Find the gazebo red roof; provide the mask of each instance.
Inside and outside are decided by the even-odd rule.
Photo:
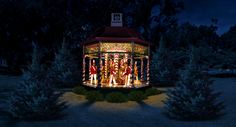
[[[89,37],[85,43],[85,44],[94,43],[92,42],[106,41],[113,42],[111,41],[118,42],[133,42],[131,41],[138,43],[145,44],[149,44],[141,38],[141,35],[132,29],[125,27],[102,27],[98,29],[97,29],[94,34]]]

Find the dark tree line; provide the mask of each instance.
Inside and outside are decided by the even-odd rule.
[[[221,36],[216,33],[217,27],[217,20],[213,20],[212,24],[208,26],[195,26],[190,23],[178,24],[176,14],[181,13],[184,9],[184,5],[182,1],[166,0],[102,0],[104,1],[96,0],[39,0],[41,1],[33,0],[0,0],[0,57],[7,59],[8,65],[18,67],[25,66],[30,60],[30,53],[32,49],[32,41],[46,50],[49,49],[48,53],[53,55],[57,48],[61,45],[63,38],[66,38],[66,42],[77,52],[80,47],[82,42],[98,27],[110,25],[110,16],[112,12],[121,12],[124,16],[124,26],[130,27],[141,33],[144,38],[145,39],[153,43],[153,51],[160,46],[159,41],[162,35],[165,41],[164,46],[169,49],[174,50],[181,48],[186,48],[190,45],[209,47],[216,49],[226,49],[231,51],[235,51],[235,44],[236,38],[234,37],[235,27],[233,27],[227,32]],[[44,58],[47,60],[51,58]]]
[[[39,1],[33,0],[8,0],[10,1],[1,0],[0,3],[0,34],[1,48],[0,56],[1,56],[7,59],[9,64],[24,65],[29,61],[29,53],[32,48],[31,44],[33,42],[44,48],[56,48],[61,42],[63,37],[67,36],[67,43],[71,43],[71,47],[77,47],[97,28],[103,26],[109,26],[110,22],[110,16],[112,12],[122,12],[124,16],[124,25],[135,29],[141,32],[146,39],[151,40],[157,36],[151,33],[162,27],[168,21],[171,25],[174,20],[172,16],[176,14],[177,10],[174,9],[179,5],[171,0],[153,0],[149,1],[143,0],[106,0],[102,1],[96,0],[60,0],[56,1],[50,0],[43,0]],[[152,8],[157,5],[160,7],[160,11],[159,15],[151,15]],[[154,21],[158,25],[152,28],[151,29],[150,23]]]

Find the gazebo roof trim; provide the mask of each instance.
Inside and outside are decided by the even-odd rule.
[[[94,32],[94,34],[89,37],[85,43],[86,44],[101,41],[110,41],[127,42],[135,42],[144,44],[148,44],[147,42],[142,39],[141,35],[132,29],[125,27],[102,27],[98,29]]]

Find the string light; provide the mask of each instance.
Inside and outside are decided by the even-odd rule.
[[[92,59],[90,57],[89,59],[89,80],[91,80],[91,69],[90,71]],[[91,85],[92,85],[92,84],[91,83]]]
[[[115,70],[117,74],[118,72],[118,64],[119,54],[114,54],[114,58]]]
[[[99,67],[100,71],[99,81],[101,84],[102,78],[102,67],[103,63],[101,58],[100,60],[100,69]]]
[[[94,59],[98,59],[97,58],[89,57],[89,54],[91,53],[99,52],[99,56],[101,54],[103,55],[98,57],[100,58],[97,62],[99,66],[98,67],[99,71],[98,72],[98,83],[101,83],[101,80],[104,84],[109,77],[109,67],[111,63],[114,64],[115,73],[118,74],[120,67],[119,58],[122,53],[122,62],[127,63],[131,69],[131,73],[130,77],[132,82],[132,85],[141,84],[145,85],[148,85],[150,81],[150,59],[147,53],[148,50],[149,52],[149,49],[147,49],[147,46],[139,45],[134,43],[134,45],[123,43],[114,43],[102,42],[100,48],[100,50],[95,50],[93,49],[98,49],[98,45],[95,45],[91,46],[85,50],[87,55],[88,56],[84,55],[83,58],[83,82],[86,86],[91,84],[87,82],[88,80],[87,78],[89,77],[89,82],[91,79],[91,71],[90,69],[93,63]],[[134,68],[135,64],[135,59],[138,59],[141,58],[141,70],[140,74],[141,74],[140,78],[141,82],[135,82]],[[140,53],[140,57],[134,59],[135,53]],[[88,65],[89,67],[89,71],[87,73],[87,71]],[[142,83],[146,81],[146,84]],[[87,63],[85,63],[89,61],[89,64]],[[137,81],[139,78],[138,76]],[[103,59],[101,59],[102,56]],[[132,55],[131,53],[132,50]],[[139,73],[139,68],[138,71]]]
[[[143,81],[143,59],[141,59],[141,81]]]
[[[134,70],[133,65],[134,67],[133,63],[134,59],[133,58],[133,54],[131,57],[131,61],[130,65],[131,71],[130,80],[132,84],[128,87],[132,87],[130,86],[134,85],[133,78],[134,75],[133,74]],[[128,59],[128,57],[126,58]],[[129,60],[127,60],[127,61],[128,61]]]
[[[83,82],[85,85],[85,63],[86,65],[85,60],[85,54],[83,57]]]
[[[150,77],[149,70],[149,65],[150,67],[149,62],[149,57],[147,55],[147,83],[146,83],[148,86],[149,82],[150,78],[149,80]]]
[[[108,68],[107,64],[108,66],[108,53],[106,53],[105,56],[105,79],[107,79]]]

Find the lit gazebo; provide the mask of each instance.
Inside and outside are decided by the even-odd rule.
[[[96,30],[94,34],[87,39],[83,46],[83,85],[94,87],[109,87],[132,88],[137,88],[144,87],[149,85],[149,64],[150,46],[148,42],[142,39],[140,35],[132,29],[128,28],[122,26],[122,14],[118,13],[113,13],[112,16],[111,27],[103,27]]]

